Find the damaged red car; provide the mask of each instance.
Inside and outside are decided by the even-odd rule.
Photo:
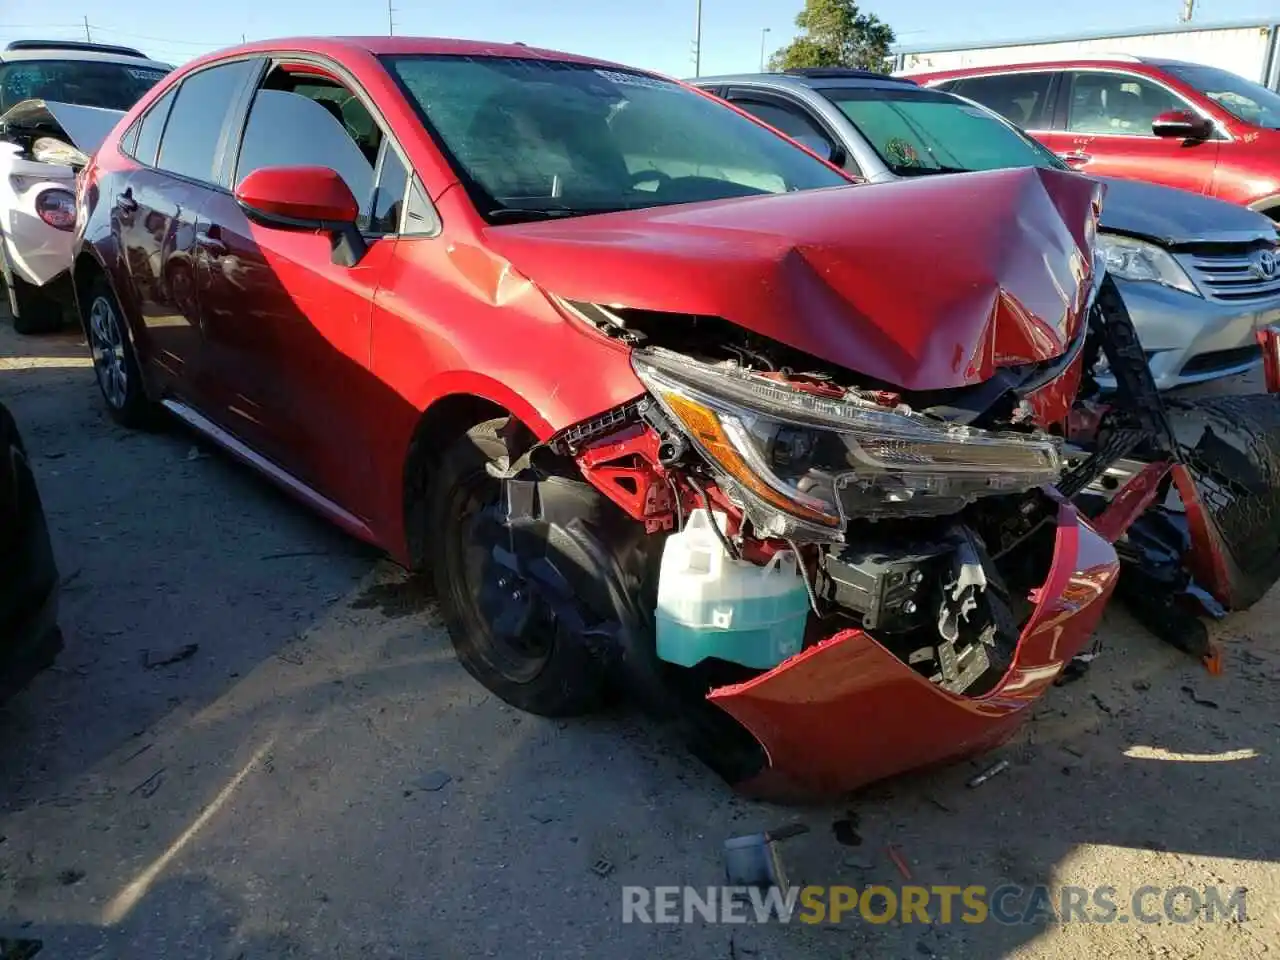
[[[777,797],[832,792],[985,749],[1008,735],[1091,635],[1118,577],[1118,553],[1056,486],[1070,469],[1079,493],[1138,442],[1117,443],[1073,468],[1068,435],[1100,329],[1097,298],[1107,287],[1092,254],[1103,189],[1072,172],[1023,169],[864,187],[770,128],[681,83],[622,66],[515,45],[379,38],[260,42],[199,59],[160,83],[110,135],[80,184],[75,288],[101,391],[113,415],[132,425],[166,409],[349,531],[432,576],[456,651],[470,674],[511,704],[545,716],[582,713],[622,693],[680,729],[696,752],[741,788]],[[1102,528],[1119,531],[1153,502],[1151,495],[1104,498]],[[1117,370],[1125,348],[1123,318],[1105,349]]]

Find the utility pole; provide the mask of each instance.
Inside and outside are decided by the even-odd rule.
[[[771,32],[770,28],[766,27],[761,30],[760,70],[761,73],[765,72],[766,66],[765,54],[766,42],[766,35]]]
[[[694,73],[695,78],[700,76],[701,46],[702,28],[702,0],[696,0],[696,9],[695,36],[693,44],[693,51]]]
[[[1182,12],[1179,19],[1183,22],[1188,22],[1192,20],[1194,11],[1194,4],[1195,0],[1183,0]]]
[[[91,38],[90,27],[88,19],[86,14],[83,19],[84,24],[85,36],[86,42],[91,42]]]
[[[388,35],[393,37],[394,33],[394,25],[393,14],[394,10],[391,1],[392,0],[388,0],[387,7]]]

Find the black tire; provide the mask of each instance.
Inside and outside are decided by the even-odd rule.
[[[609,686],[603,665],[581,639],[546,623],[540,631],[541,649],[522,662],[506,640],[496,639],[490,628],[492,620],[480,606],[481,578],[475,575],[475,525],[483,520],[483,510],[499,502],[501,483],[486,472],[486,464],[518,455],[515,444],[501,434],[509,421],[503,417],[480,424],[444,452],[432,481],[425,517],[427,524],[424,538],[428,560],[447,629],[460,662],[475,679],[506,702],[526,712],[551,717],[577,716],[598,709],[607,698]]]
[[[60,329],[63,325],[64,313],[62,304],[48,292],[32,285],[17,277],[12,277],[14,299],[17,303],[18,313],[13,319],[15,332],[24,335],[29,335],[52,332]]]
[[[122,425],[133,428],[149,426],[155,421],[156,408],[146,395],[139,367],[123,314],[106,278],[98,275],[90,285],[88,295],[83,302],[85,332],[94,366],[95,377],[101,394],[111,416]]]
[[[1280,577],[1280,397],[1268,394],[1165,400],[1170,420],[1203,503],[1217,527],[1233,560],[1230,607],[1239,611],[1255,604]]]

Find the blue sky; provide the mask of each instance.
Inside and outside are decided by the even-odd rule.
[[[386,0],[217,0],[207,3],[175,3],[170,0],[123,0],[92,4],[85,0],[0,1],[0,43],[23,37],[83,37],[86,12],[92,39],[131,44],[158,58],[177,63],[205,51],[239,42],[242,34],[251,39],[285,35],[386,33]],[[563,0],[540,4],[522,0],[392,0],[397,33],[515,41],[593,55],[680,76],[692,74],[691,52],[696,0]],[[1076,0],[1070,3],[1038,3],[1033,0],[981,0],[973,5],[942,0],[869,0],[860,6],[891,23],[903,44],[950,43],[1175,24],[1183,0]],[[803,0],[703,0],[703,74],[757,69],[763,28],[770,51],[794,35],[793,19]],[[1196,21],[1280,18],[1278,0],[1196,0]]]

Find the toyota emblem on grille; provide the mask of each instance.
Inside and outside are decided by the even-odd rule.
[[[1277,273],[1277,263],[1276,254],[1270,250],[1263,250],[1256,255],[1252,266],[1253,272],[1260,278],[1269,280],[1275,278]]]

